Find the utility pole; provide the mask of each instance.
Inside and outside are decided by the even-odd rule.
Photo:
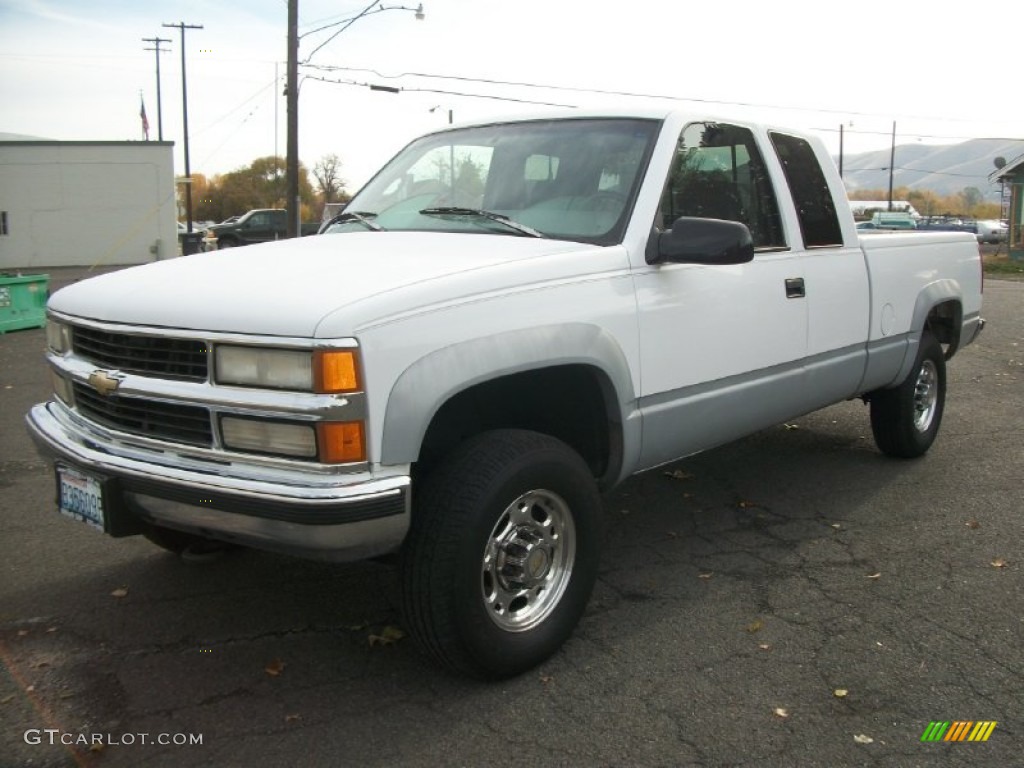
[[[298,126],[298,50],[299,46],[298,21],[298,0],[287,0],[288,15],[286,88],[287,130],[286,164],[287,184],[287,237],[301,236],[300,220]],[[374,1],[352,17],[328,24],[305,33],[304,36],[316,33],[331,27],[340,26],[338,30],[312,50],[304,63],[308,64],[313,55],[354,23],[365,16],[391,10],[414,11],[416,20],[423,20],[425,16],[422,3],[415,8],[403,6],[386,6],[378,0]],[[398,93],[398,89],[383,86],[371,86],[371,89]]]
[[[894,120],[892,130],[892,136],[890,162],[889,175],[888,202],[888,211],[892,212],[893,200],[893,183],[896,141],[896,123]]]
[[[142,41],[153,43],[155,47],[143,49],[155,51],[156,61],[156,83],[158,118],[158,140],[163,142],[162,123],[161,79],[160,74],[160,53],[167,52],[167,49],[161,49],[159,44],[172,42],[168,39],[156,38],[143,38]]]
[[[843,177],[843,167],[844,145],[844,125],[841,123],[839,127],[839,160],[838,169],[841,180]]]
[[[286,75],[286,118],[287,122],[286,159],[286,180],[287,238],[297,237],[301,232],[300,222],[301,210],[299,195],[298,105],[298,0],[288,0],[287,60]]]
[[[183,115],[183,130],[184,164],[186,189],[185,193],[186,203],[186,233],[192,233],[192,183],[190,170],[187,105],[186,61],[185,56],[185,29],[203,29],[203,25],[187,25],[183,22],[176,23],[164,23],[162,27],[175,27],[180,30],[181,46]]]

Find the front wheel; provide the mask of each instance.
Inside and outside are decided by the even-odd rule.
[[[458,672],[486,678],[508,677],[528,670],[553,654],[566,640],[583,614],[597,575],[600,535],[600,500],[593,477],[583,460],[563,442],[542,434],[518,430],[501,430],[485,433],[466,442],[430,476],[417,500],[410,532],[402,552],[402,599],[407,626],[422,647],[441,664]]]
[[[877,447],[887,455],[904,458],[916,458],[927,452],[937,436],[943,414],[946,388],[945,360],[941,346],[933,334],[926,330],[921,339],[914,367],[904,382],[895,388],[875,391],[870,397],[870,411],[872,430]]]

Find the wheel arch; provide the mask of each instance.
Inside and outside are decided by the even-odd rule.
[[[525,428],[554,435],[581,453],[603,486],[616,483],[624,466],[634,462],[640,448],[639,419],[630,417],[627,406],[636,401],[628,361],[615,339],[601,327],[580,323],[517,330],[446,346],[417,360],[398,377],[388,399],[383,426],[381,460],[385,464],[428,462],[438,453],[477,432],[497,428]]]
[[[909,338],[910,344],[905,355],[902,368],[892,384],[897,385],[906,379],[914,365],[921,339],[925,331],[930,331],[945,348],[945,359],[950,359],[959,348],[963,324],[962,288],[957,281],[950,279],[941,279],[928,284],[920,291],[916,300],[912,317]]]

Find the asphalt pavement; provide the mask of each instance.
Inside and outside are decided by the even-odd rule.
[[[52,469],[35,452],[22,424],[27,409],[48,396],[43,330],[16,331],[0,338],[0,766],[628,766],[1020,766],[1024,739],[1024,517],[1024,282],[988,280],[985,293],[986,331],[950,363],[947,407],[939,439],[925,459],[889,460],[874,449],[865,405],[846,402],[690,459],[635,477],[605,498],[607,533],[600,579],[583,621],[563,650],[539,668],[510,681],[490,685],[456,678],[434,668],[401,633],[395,572],[387,563],[332,565],[243,550],[210,564],[185,563],[139,538],[113,540],[56,514]],[[995,722],[985,741],[921,741],[932,722]],[[51,279],[55,287],[85,275],[65,270]]]

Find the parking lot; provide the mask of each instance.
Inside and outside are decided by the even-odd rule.
[[[866,407],[859,401],[841,404],[730,445],[634,478],[605,498],[607,530],[600,580],[581,625],[563,649],[541,667],[514,680],[491,685],[451,677],[430,665],[402,633],[393,567],[383,562],[335,566],[245,550],[208,564],[184,563],[140,538],[112,540],[55,513],[53,470],[35,452],[22,424],[25,411],[48,394],[42,329],[0,335],[0,765],[7,766],[848,766],[1019,766],[1024,742],[1024,515],[1024,282],[988,280],[985,290],[986,331],[950,363],[947,406],[938,442],[923,460],[886,459],[873,447]],[[932,721],[996,722],[986,742],[922,742]]]

